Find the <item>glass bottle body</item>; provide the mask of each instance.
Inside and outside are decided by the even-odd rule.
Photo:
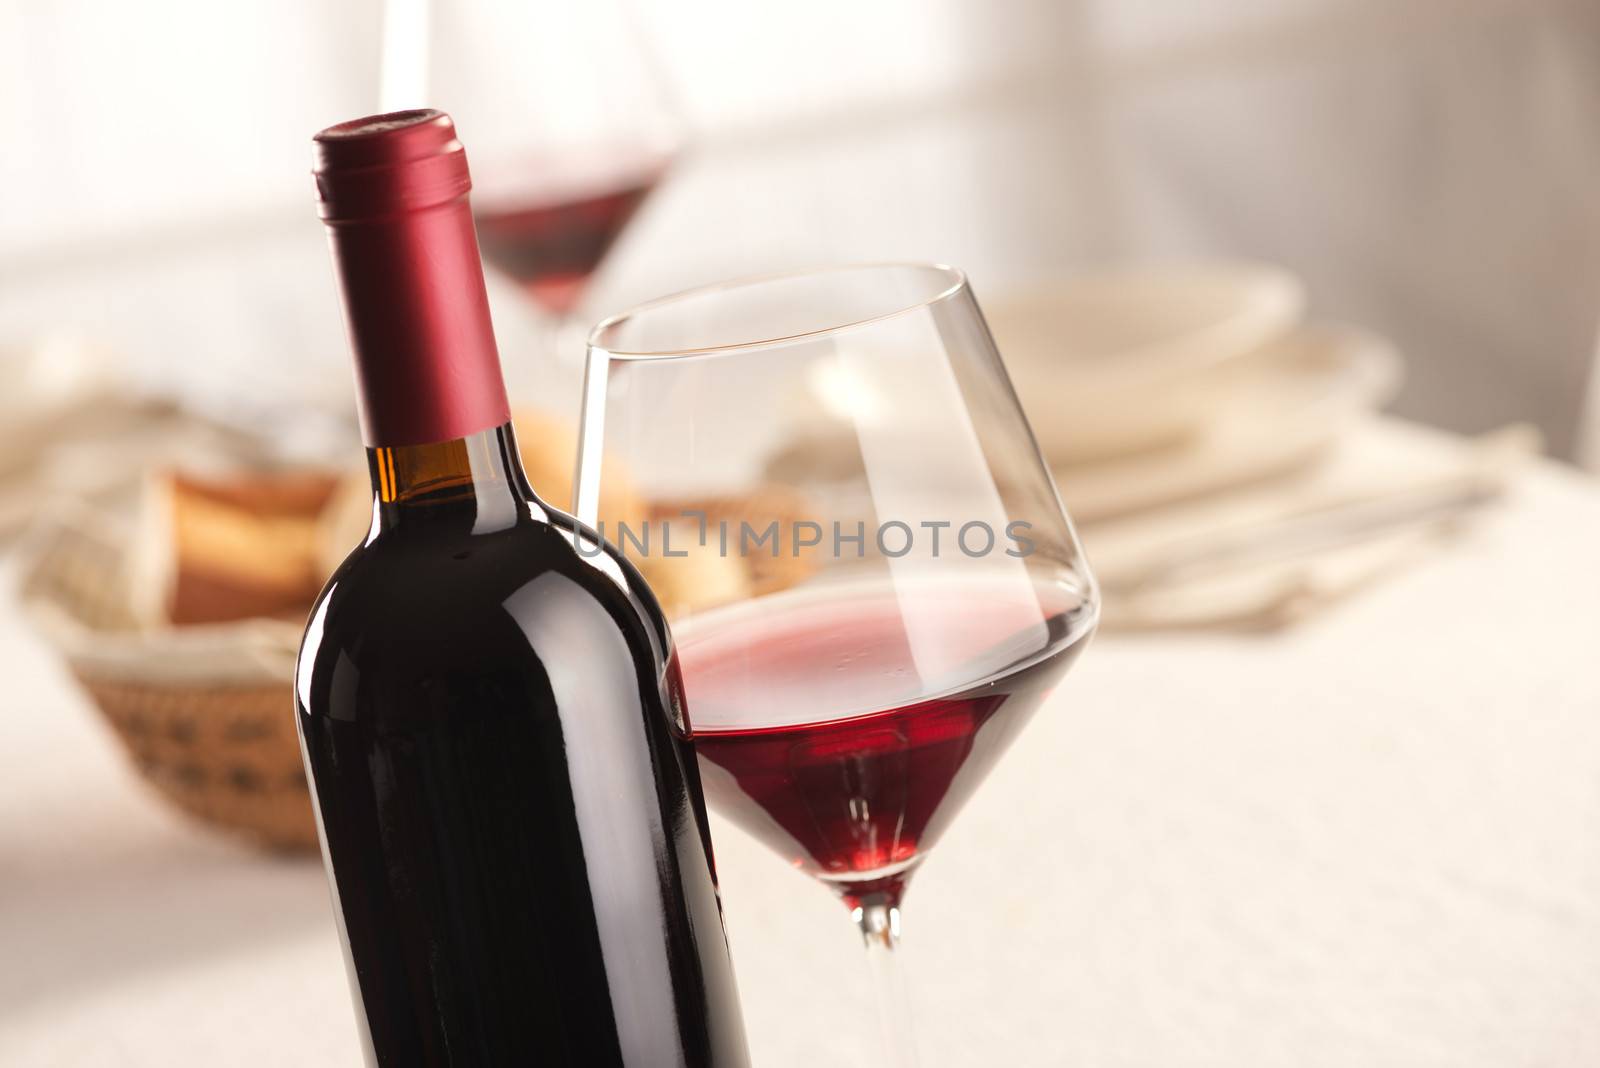
[[[376,492],[374,530],[333,576],[314,609],[297,673],[297,713],[325,857],[371,1064],[742,1065],[746,1057],[696,765],[687,734],[670,635],[636,571],[527,489],[509,426],[441,445],[370,450]]]

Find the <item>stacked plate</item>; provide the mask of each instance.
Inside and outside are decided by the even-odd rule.
[[[1088,523],[1251,482],[1292,469],[1310,460],[1358,418],[1390,400],[1400,380],[1400,359],[1388,342],[1352,327],[1304,322],[1304,291],[1296,277],[1276,268],[1248,264],[1211,263],[1111,272],[1047,284],[984,301],[986,314],[1043,451],[1073,517]]]

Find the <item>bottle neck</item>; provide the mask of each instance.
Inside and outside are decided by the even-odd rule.
[[[468,196],[471,184],[464,151],[447,114],[424,109],[369,117],[329,128],[316,135],[316,179],[355,360],[361,422],[376,499],[375,529],[426,522],[470,522],[471,534],[501,529],[535,516],[536,500],[521,469],[491,321],[480,254]]]
[[[526,479],[512,425],[508,422],[497,427],[443,442],[418,445],[370,447],[366,452],[375,501],[375,528],[382,531],[423,525],[457,527],[470,534],[485,534],[544,517],[544,510]]]

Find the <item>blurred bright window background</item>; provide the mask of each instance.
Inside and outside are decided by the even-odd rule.
[[[1361,323],[1395,339],[1408,359],[1401,413],[1467,431],[1518,418],[1538,421],[1558,454],[1574,450],[1600,315],[1600,9],[1581,0],[1202,0],[1181,4],[1141,0],[814,0],[806,5],[636,0],[640,20],[685,111],[695,146],[617,248],[585,308],[591,319],[638,299],[730,274],[841,260],[929,258],[966,266],[980,293],[1114,261],[1203,256],[1268,260],[1301,274],[1318,314]],[[7,1],[0,19],[0,343],[71,331],[123,354],[137,379],[200,397],[249,396],[291,406],[314,394],[349,400],[343,341],[307,174],[310,134],[325,124],[377,109],[380,5],[376,0],[118,4],[106,0]],[[515,300],[497,301],[510,360],[536,335]]]

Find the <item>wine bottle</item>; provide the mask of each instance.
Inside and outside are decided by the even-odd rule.
[[[316,177],[355,356],[360,413],[375,497],[371,531],[333,575],[314,606],[297,666],[295,696],[301,742],[368,1063],[385,1066],[735,1066],[749,1063],[717,890],[700,780],[688,734],[672,641],[657,604],[634,567],[571,518],[543,503],[526,482],[511,424],[468,201],[468,165],[449,116],[428,109],[353,120],[316,135]]]

